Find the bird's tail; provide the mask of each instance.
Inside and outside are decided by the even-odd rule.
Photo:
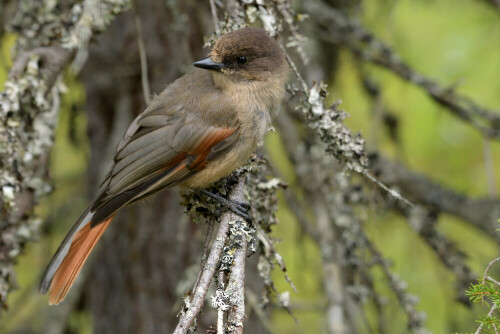
[[[87,210],[80,218],[67,235],[60,246],[47,268],[40,284],[40,292],[44,294],[49,292],[49,304],[58,304],[63,300],[76,279],[90,253],[116,214],[114,214],[97,224],[91,224],[94,213]]]

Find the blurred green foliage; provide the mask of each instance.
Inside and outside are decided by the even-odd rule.
[[[342,99],[341,107],[351,115],[347,122],[351,129],[361,131],[368,144],[443,185],[472,196],[488,196],[488,187],[483,156],[483,139],[480,134],[430,99],[423,90],[374,65],[361,64],[347,51],[343,50],[330,92],[331,101]],[[455,86],[457,92],[468,96],[481,105],[498,110],[500,105],[500,11],[479,1],[461,0],[444,0],[424,1],[401,0],[397,1],[363,1],[362,21],[375,35],[393,48],[413,69],[445,86]],[[488,309],[481,305],[468,308],[457,302],[454,277],[440,262],[430,249],[411,229],[402,217],[382,212],[367,212],[366,231],[385,256],[393,261],[393,270],[408,283],[408,291],[420,297],[418,309],[426,312],[428,317],[426,324],[433,333],[470,332],[476,330],[478,315],[487,313]],[[321,290],[321,265],[319,252],[315,245],[299,235],[300,231],[287,212],[283,210],[280,217],[282,223],[275,232],[283,241],[279,249],[287,262],[290,275],[299,290],[299,295],[292,294],[293,302],[310,304],[312,311],[295,311],[299,324],[295,325],[283,312],[275,315],[276,333],[325,333],[325,320],[320,310],[326,301]],[[468,256],[467,263],[479,277],[486,266],[498,253],[498,247],[487,235],[448,215],[440,215],[438,229],[450,237]],[[398,143],[392,140],[385,129],[372,126],[374,104],[363,89],[363,78],[369,78],[381,88],[380,103],[398,118],[400,126]],[[388,306],[383,312],[388,333],[406,333],[406,319],[395,298],[385,286],[382,274],[375,269],[376,287],[388,297]],[[276,165],[288,177],[293,178],[283,160],[273,134],[268,136],[267,143]],[[366,306],[368,322],[376,329],[375,307],[368,302]],[[492,143],[494,167],[500,165],[500,145]],[[496,187],[500,186],[500,169],[495,168]],[[359,323],[362,333],[369,333],[360,319]],[[289,289],[283,281],[278,288]],[[280,282],[280,274],[276,273],[276,281]]]
[[[473,196],[486,196],[488,191],[483,155],[483,137],[427,97],[425,92],[400,79],[388,71],[371,65],[361,65],[348,51],[342,51],[338,69],[331,87],[330,96],[332,100],[343,99],[342,107],[352,116],[346,121],[352,129],[361,131],[371,146],[444,185]],[[414,69],[444,85],[456,86],[456,90],[470,97],[480,104],[495,109],[500,109],[500,12],[478,0],[421,0],[377,1],[364,1],[362,20],[376,35],[394,48]],[[88,157],[85,116],[81,110],[85,97],[84,88],[75,76],[66,75],[67,93],[64,99],[51,160],[51,174],[55,187],[54,193],[42,201],[37,212],[48,221],[44,237],[40,242],[29,244],[17,267],[20,289],[10,296],[9,303],[11,307],[0,323],[0,334],[24,328],[40,331],[47,310],[46,299],[37,295],[37,285],[44,267],[73,221],[70,217],[77,217],[86,205],[85,181]],[[393,261],[392,269],[408,284],[408,291],[420,297],[418,308],[428,314],[427,327],[435,333],[470,332],[477,328],[476,318],[488,312],[481,304],[468,308],[457,302],[453,275],[444,267],[430,249],[410,228],[404,219],[387,212],[365,210],[366,231],[385,256]],[[280,224],[273,234],[283,240],[278,248],[287,264],[288,272],[298,289],[298,294],[291,292],[297,324],[285,311],[274,311],[272,324],[275,333],[325,333],[324,307],[326,300],[322,291],[321,262],[320,254],[314,242],[304,235],[280,196]],[[468,264],[480,276],[486,265],[499,251],[492,239],[451,216],[441,215],[437,228],[456,242],[468,256]],[[382,93],[379,103],[396,116],[400,125],[400,141],[393,141],[383,128],[372,126],[373,103],[363,90],[362,81],[366,76],[379,85]],[[406,333],[406,319],[395,298],[386,287],[381,273],[375,269],[372,274],[378,290],[387,297],[388,303],[383,314],[389,333]],[[279,136],[273,132],[267,137],[266,146],[276,167],[289,183],[294,183],[293,169],[280,152]],[[14,41],[14,36],[7,36],[1,41],[0,58],[0,88],[5,80],[10,57],[9,50]],[[91,327],[88,314],[78,313],[69,319],[75,333],[89,333]],[[367,322],[375,329],[374,305],[368,302],[365,308]],[[291,290],[278,270],[274,277],[280,291]],[[492,143],[494,166],[500,166],[500,145]],[[360,316],[358,324],[361,333],[370,333]],[[495,168],[495,179],[500,181],[500,168]]]

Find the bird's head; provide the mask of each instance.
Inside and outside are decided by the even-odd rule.
[[[286,76],[287,68],[285,57],[278,43],[266,33],[263,29],[247,27],[223,35],[216,43],[213,48],[208,57],[194,63],[194,66],[205,69],[214,71],[214,79],[219,82],[224,81],[236,83],[263,81],[271,81],[280,80]]]

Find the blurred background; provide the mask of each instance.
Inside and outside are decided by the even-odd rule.
[[[299,32],[309,39],[302,42],[310,61],[298,67],[308,84],[321,80],[328,84],[328,102],[343,101],[339,107],[350,115],[344,123],[365,138],[367,151],[401,167],[410,175],[423,177],[406,184],[376,160],[382,180],[423,209],[426,221],[361,176],[346,174],[350,184],[345,198],[358,194],[362,199],[348,204],[385,266],[376,265],[378,257],[362,246],[346,246],[338,229],[333,240],[356,253],[361,262],[356,265],[343,262],[343,255],[338,261],[347,333],[423,333],[423,328],[434,333],[476,332],[479,317],[489,312],[489,306],[468,303],[463,291],[477,278],[481,278],[488,263],[498,256],[497,216],[486,216],[486,212],[498,212],[500,147],[493,134],[490,139],[454,110],[433,93],[436,86],[443,88],[443,97],[458,97],[462,107],[497,112],[500,108],[500,9],[494,1],[468,0],[406,0],[316,1],[356,25],[344,31],[339,21],[321,15],[304,1],[293,1]],[[54,143],[48,162],[48,175],[54,191],[41,199],[34,212],[43,219],[38,237],[26,243],[15,267],[17,287],[7,298],[8,309],[0,317],[0,333],[156,333],[172,331],[183,296],[196,278],[206,226],[188,221],[175,188],[122,213],[107,233],[65,304],[49,308],[46,297],[38,295],[38,284],[45,267],[67,231],[82,212],[111,161],[113,150],[127,125],[144,107],[136,19],[140,20],[147,58],[151,91],[157,93],[177,77],[190,70],[192,62],[208,53],[203,40],[215,31],[208,2],[147,0],[118,15],[104,31],[95,35],[90,44],[88,58],[78,74],[67,70],[64,75],[65,92],[62,96]],[[306,232],[285,192],[294,193],[304,209],[304,220],[317,227],[315,211],[307,190],[301,190],[300,162],[290,157],[281,128],[288,122],[294,123],[301,140],[308,136],[293,108],[294,98],[289,96],[276,124],[277,131],[268,134],[263,150],[274,170],[291,187],[279,193],[278,223],[270,235],[281,240],[277,248],[298,291],[294,293],[278,269],[272,275],[278,292],[290,291],[290,314],[273,300],[264,311],[265,321],[250,311],[257,306],[261,287],[255,282],[253,306],[249,307],[246,332],[267,333],[332,333],[327,321],[329,302],[324,273],[325,261],[319,241]],[[21,35],[12,28],[0,32],[0,91],[12,64],[12,51]],[[382,267],[397,275],[404,297],[425,319],[416,327],[409,324],[409,316]],[[358,27],[386,46],[375,52],[372,39],[360,39]],[[213,321],[207,304],[199,332]],[[259,282],[255,255],[246,266]],[[224,20],[225,7],[216,1],[219,19]],[[336,174],[342,174],[343,167],[331,162]],[[419,227],[431,219],[430,233]],[[314,145],[303,140],[306,151]],[[499,275],[494,266],[489,276]],[[401,61],[412,71],[408,74]]]

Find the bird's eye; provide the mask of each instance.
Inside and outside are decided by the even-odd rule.
[[[243,65],[247,62],[247,58],[245,56],[241,56],[236,59],[236,60],[239,65]]]

